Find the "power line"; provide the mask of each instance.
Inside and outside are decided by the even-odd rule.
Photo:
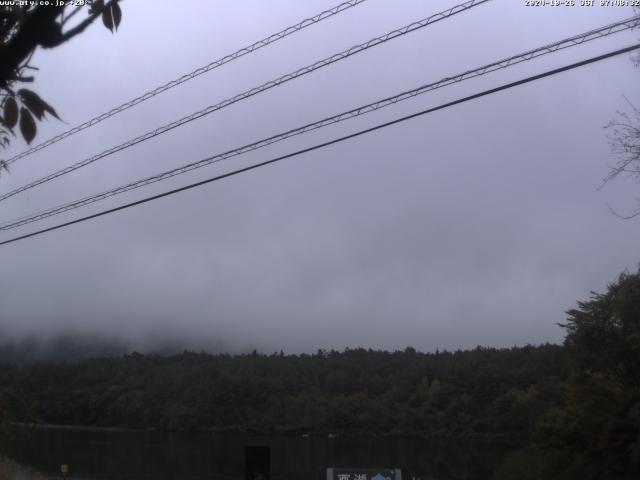
[[[232,61],[266,46],[274,43],[286,37],[334,16],[348,9],[363,3],[368,0],[349,0],[271,35],[248,46],[242,48],[233,53],[229,54],[178,78],[164,84],[89,120],[41,143],[6,160],[9,165],[20,159],[30,155],[107,119],[168,90]]]
[[[211,106],[163,126],[76,163],[4,194],[0,195],[0,202],[13,196],[93,163],[103,158],[150,139],[221,109],[307,74],[394,39],[482,4],[486,3],[492,0],[469,0],[469,1],[410,24],[377,37],[290,73],[275,79]]]
[[[185,186],[110,209],[24,235],[0,242],[0,245],[4,245],[45,233],[88,220],[119,211],[168,196],[261,167],[335,144],[397,124],[408,120],[485,96],[547,77],[626,53],[640,48],[640,43],[632,46],[621,49],[532,76],[453,101],[387,122],[341,137],[284,155],[256,164],[239,169]]]
[[[6,231],[103,200],[139,188],[233,157],[276,143],[295,136],[368,113],[443,87],[512,66],[563,49],[582,44],[588,41],[633,28],[640,23],[640,15],[592,30],[522,53],[428,84],[419,87],[312,123],[218,154],[145,178],[78,200],[51,208],[0,224],[0,230]]]

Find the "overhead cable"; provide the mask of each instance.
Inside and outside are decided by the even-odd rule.
[[[155,137],[176,128],[229,106],[297,78],[399,37],[455,15],[493,0],[469,0],[469,1],[392,31],[361,44],[355,46],[275,79],[230,98],[184,117],[83,160],[4,194],[0,195],[0,201],[4,200],[93,163],[103,158]]]
[[[6,160],[9,165],[21,159],[101,122],[149,99],[221,66],[266,46],[274,43],[286,37],[334,16],[346,10],[363,3],[368,0],[349,0],[271,35],[248,46],[242,48],[233,53],[224,56],[204,66],[198,68],[189,73],[155,88],[143,94],[89,120],[26,150]]]
[[[633,51],[640,48],[640,44],[631,46],[548,71],[478,93],[387,122],[338,138],[265,161],[204,180],[123,205],[30,233],[0,242],[0,246],[66,227],[72,225],[149,202],[242,173],[335,144],[391,126],[399,123],[466,102],[560,73]]]
[[[163,172],[78,200],[54,207],[0,224],[0,231],[12,229],[100,201],[142,187],[233,157],[267,146],[304,133],[366,114],[414,97],[443,87],[515,65],[556,51],[583,44],[588,41],[633,28],[640,24],[640,15],[592,30],[531,50],[452,76],[373,102],[273,136]]]

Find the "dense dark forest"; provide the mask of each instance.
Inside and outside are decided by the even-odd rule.
[[[134,353],[121,356],[62,362],[40,362],[22,365],[7,363],[0,365],[0,427],[22,422],[206,432],[240,431],[273,434],[320,435],[415,435],[428,437],[509,438],[520,447],[496,473],[496,478],[595,479],[608,478],[631,479],[640,468],[640,272],[621,275],[605,294],[595,294],[567,313],[565,345],[526,346],[507,349],[478,348],[468,351],[421,353],[411,348],[394,352],[354,349],[342,351],[319,351],[313,355],[257,354],[232,355],[186,352],[170,356]]]
[[[423,354],[409,348],[394,353],[361,349],[321,352],[312,355],[252,354],[236,356],[186,352],[175,356],[146,355],[135,353],[115,358],[91,359],[77,362],[41,363],[19,367],[6,365],[0,371],[0,383],[29,401],[37,421],[62,424],[177,430],[233,430],[270,433],[408,434],[413,435],[487,434],[526,435],[542,412],[562,403],[562,389],[567,377],[566,351],[560,346],[546,345],[502,350],[479,348],[469,351]]]

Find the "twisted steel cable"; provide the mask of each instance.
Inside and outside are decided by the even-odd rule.
[[[86,129],[166,91],[223,65],[266,46],[274,43],[286,37],[367,1],[368,0],[349,0],[282,30],[237,51],[220,58],[187,74],[166,83],[131,100],[45,141],[6,160],[8,165]]]
[[[18,194],[93,163],[103,158],[160,135],[178,127],[265,91],[312,72],[384,43],[460,13],[493,0],[470,0],[464,3],[453,7],[385,34],[326,58],[253,88],[235,96],[196,112],[132,139],[32,182],[0,195],[0,202]]]
[[[78,208],[197,169],[205,166],[261,148],[298,135],[365,114],[443,87],[509,67],[548,54],[616,33],[632,29],[640,25],[640,15],[639,15],[531,50],[449,77],[416,88],[312,123],[218,154],[211,156],[189,164],[129,183],[116,188],[75,201],[0,224],[0,231],[6,231]]]
[[[640,43],[628,47],[613,51],[604,54],[525,78],[449,102],[408,115],[362,130],[284,155],[194,183],[126,204],[69,221],[6,240],[0,242],[0,246],[12,243],[35,236],[116,212],[172,195],[265,166],[312,151],[316,150],[354,138],[431,113],[502,91],[535,81],[570,70],[574,69],[636,50],[640,48]]]

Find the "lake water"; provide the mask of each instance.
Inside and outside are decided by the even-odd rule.
[[[249,445],[269,445],[271,452],[271,465],[272,479],[324,479],[326,467],[383,468],[403,468],[404,478],[418,477],[423,480],[488,480],[509,453],[508,443],[477,441],[441,441],[380,437],[376,438],[270,437],[243,435],[172,434],[153,432],[111,431],[99,430],[75,430],[49,428],[26,430],[25,434],[0,444],[0,453],[50,476],[58,475],[60,464],[68,464],[70,478],[95,479],[156,479],[160,480],[243,479],[245,447]]]

